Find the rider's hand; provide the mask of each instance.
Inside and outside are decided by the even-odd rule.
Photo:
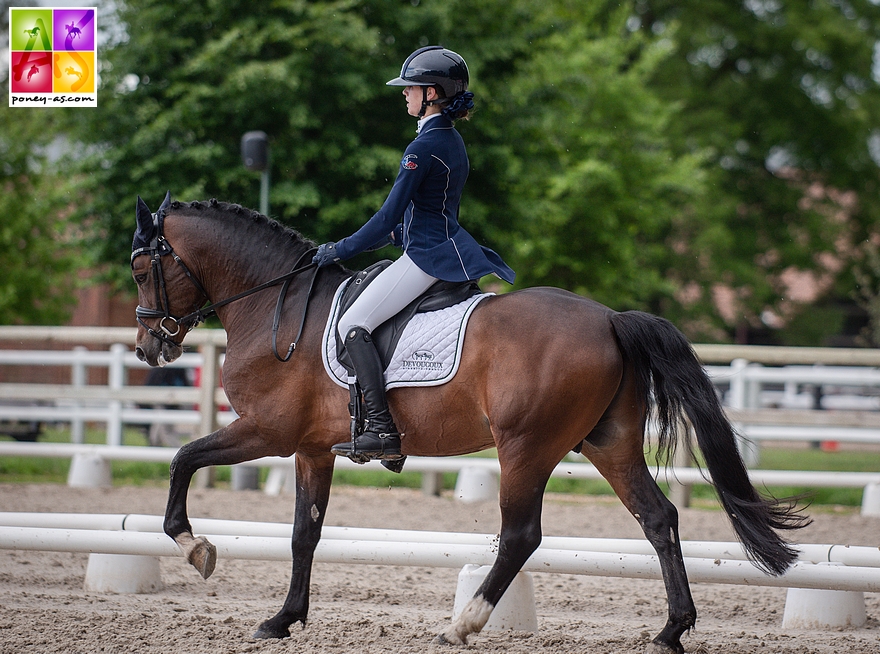
[[[338,255],[337,255],[335,242],[329,242],[320,245],[312,260],[319,268],[329,265],[340,260]]]

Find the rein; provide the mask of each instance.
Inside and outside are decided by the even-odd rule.
[[[208,295],[204,287],[175,252],[162,233],[160,216],[153,214],[153,219],[157,234],[148,247],[140,248],[132,252],[131,261],[141,254],[150,255],[158,310],[137,305],[136,310],[137,322],[151,335],[164,343],[176,347],[180,345],[171,339],[177,335],[183,326],[189,331],[209,317],[216,314],[216,310],[226,305],[272,287],[283,284],[275,310],[272,341],[273,353],[279,361],[286,362],[290,357],[302,335],[311,296],[318,270],[317,264],[311,263],[298,265],[318,248],[312,247],[302,254],[291,271],[287,273],[232,296],[196,309],[179,318],[171,315],[161,260],[163,256],[170,254],[199,292],[208,300]],[[290,284],[293,278],[309,269],[314,269],[309,285],[298,334],[290,346],[286,356],[282,359],[277,350],[277,334],[280,324],[282,307]],[[156,319],[160,319],[159,326],[161,332],[146,325],[143,319]],[[170,329],[168,323],[173,324]]]
[[[313,263],[297,268],[304,258],[312,254],[318,248],[311,248],[301,255],[294,266],[294,270],[284,276],[283,285],[276,306],[272,330],[272,350],[275,357],[282,362],[288,362],[302,335],[313,288],[317,277],[318,269],[317,265]],[[290,284],[295,274],[313,267],[315,273],[311,276],[300,322],[299,330],[295,338],[291,343],[286,355],[282,357],[278,354],[277,345],[277,335],[280,325],[282,307]],[[279,283],[282,277],[272,281]]]

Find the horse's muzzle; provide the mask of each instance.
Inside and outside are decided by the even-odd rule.
[[[165,342],[161,342],[156,339],[151,339],[145,344],[138,344],[135,348],[135,354],[139,360],[143,361],[154,367],[163,367],[179,358],[183,351],[182,346]]]

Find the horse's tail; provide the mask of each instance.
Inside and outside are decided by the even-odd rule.
[[[674,451],[677,425],[686,417],[690,420],[720,501],[749,557],[757,567],[771,574],[783,574],[797,558],[797,552],[774,531],[797,529],[810,523],[796,508],[794,500],[780,500],[762,497],[751,484],[743,461],[737,448],[735,433],[722,408],[714,387],[685,336],[667,320],[643,312],[630,311],[611,315],[611,322],[625,359],[635,370],[639,392],[646,406],[650,406],[652,389],[659,431],[660,450]]]

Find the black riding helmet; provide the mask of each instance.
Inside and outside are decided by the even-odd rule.
[[[400,76],[387,82],[388,86],[422,86],[426,99],[427,87],[434,86],[442,89],[444,98],[431,102],[423,99],[420,117],[423,116],[428,104],[442,103],[467,90],[469,79],[468,69],[465,60],[458,54],[441,46],[427,46],[417,50],[408,57],[402,66]]]

